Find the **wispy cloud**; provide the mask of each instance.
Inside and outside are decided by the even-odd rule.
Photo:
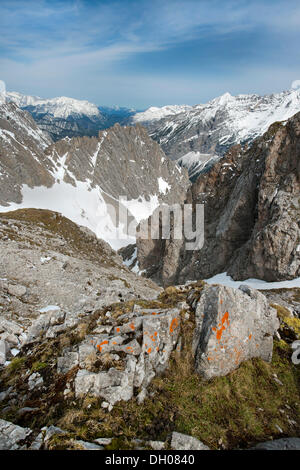
[[[197,47],[210,47],[206,55],[215,54],[218,61],[227,38],[257,33],[257,37],[268,34],[280,51],[285,45],[283,38],[292,41],[299,37],[300,17],[299,0],[289,0],[288,9],[286,0],[221,0],[113,0],[109,1],[67,0],[1,0],[0,5],[0,73],[10,89],[14,87],[27,92],[51,96],[64,93],[67,88],[74,90],[79,98],[87,92],[86,87],[94,92],[94,101],[101,100],[101,94],[96,92],[94,84],[98,82],[99,90],[106,84],[110,101],[115,102],[112,88],[108,83],[115,83],[122,90],[122,82],[128,77],[137,93],[141,83],[145,83],[144,96],[149,93],[149,80],[151,76],[160,77],[160,83],[168,83],[170,89],[181,80],[186,83],[197,81],[187,66],[183,78],[184,55],[173,59],[175,70],[177,60],[178,68],[172,79],[162,71],[156,70],[147,75],[142,69],[130,72],[128,63],[150,54],[158,54],[172,50],[195,47],[195,61],[197,61]],[[210,89],[211,76],[207,69],[198,80]],[[235,69],[240,66],[238,55],[227,65]],[[257,70],[261,64],[251,63],[247,70]],[[159,84],[153,79],[152,83],[157,97]],[[217,76],[216,80],[225,82],[230,78]],[[257,50],[257,60],[261,60],[262,50]],[[266,41],[266,58],[268,52],[273,52]],[[231,84],[235,83],[236,77],[231,76]],[[241,78],[244,71],[240,68]],[[241,56],[243,52],[241,39]]]

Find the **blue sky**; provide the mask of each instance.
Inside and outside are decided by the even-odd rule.
[[[245,93],[265,94],[289,89],[292,81],[300,78],[300,0],[77,0],[0,0],[0,78],[6,82],[7,89],[44,97],[65,96],[88,100],[100,105],[110,105],[133,106],[141,109],[151,105],[158,106],[169,104],[195,104],[205,102],[228,91],[232,94]]]

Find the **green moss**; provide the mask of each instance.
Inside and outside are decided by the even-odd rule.
[[[24,364],[26,360],[25,356],[20,358],[14,358],[10,363],[8,366],[9,373],[10,372],[14,372],[20,369]]]
[[[295,317],[291,317],[291,312],[286,308],[282,306],[275,304],[271,304],[271,306],[277,310],[277,312],[279,319],[291,329],[292,329],[297,336],[300,337],[300,319]]]
[[[280,305],[275,304],[271,304],[271,307],[275,308],[277,312],[278,317],[282,320],[286,318],[291,316],[291,312],[287,308]]]
[[[47,363],[43,362],[42,362],[37,361],[33,363],[31,370],[32,372],[36,372],[43,369],[47,367]]]
[[[289,318],[285,318],[284,321],[296,334],[299,338],[300,336],[300,320],[299,318],[291,317]]]
[[[111,444],[105,447],[105,450],[111,450],[109,451],[116,450],[129,450],[134,448],[134,447],[131,442],[127,439],[123,437],[119,437],[121,438],[116,438],[112,440]]]

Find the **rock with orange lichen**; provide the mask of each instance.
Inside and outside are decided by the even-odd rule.
[[[121,400],[127,401],[133,396],[135,391],[139,393],[137,398],[141,403],[147,394],[147,388],[151,381],[157,374],[161,374],[168,367],[170,355],[177,345],[180,331],[180,310],[176,308],[168,309],[141,310],[133,308],[133,310],[128,316],[126,323],[114,325],[113,334],[109,334],[94,336],[93,332],[79,345],[72,346],[72,352],[66,350],[63,357],[58,358],[58,372],[65,372],[78,364],[79,369],[74,383],[75,393],[77,397],[87,394],[104,398],[111,406]],[[97,370],[97,361],[105,364],[105,356],[109,355],[113,360],[113,352],[117,360],[110,363],[111,367],[107,370],[92,371],[86,369],[86,358],[93,353],[94,363]]]
[[[195,355],[195,363],[197,372],[206,379],[218,376],[223,376],[237,368],[241,362],[255,357],[259,357],[266,361],[270,361],[272,357],[273,343],[273,336],[279,327],[279,323],[275,309],[271,308],[265,296],[259,292],[246,286],[242,286],[238,289],[217,285],[212,285],[205,288],[196,309],[196,324],[193,347]]]

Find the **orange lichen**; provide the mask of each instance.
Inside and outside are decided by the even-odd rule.
[[[96,346],[100,353],[102,351],[103,345],[105,345],[109,343],[107,342],[109,341],[105,340]]]
[[[178,319],[176,318],[174,318],[171,323],[170,326],[170,333],[173,333],[174,331],[178,326]]]
[[[221,320],[221,323],[219,323],[218,328],[214,327],[212,329],[215,333],[216,331],[216,338],[218,342],[220,342],[224,330],[226,329],[225,322],[227,323],[227,326],[229,326],[229,313],[227,312],[226,311]]]

